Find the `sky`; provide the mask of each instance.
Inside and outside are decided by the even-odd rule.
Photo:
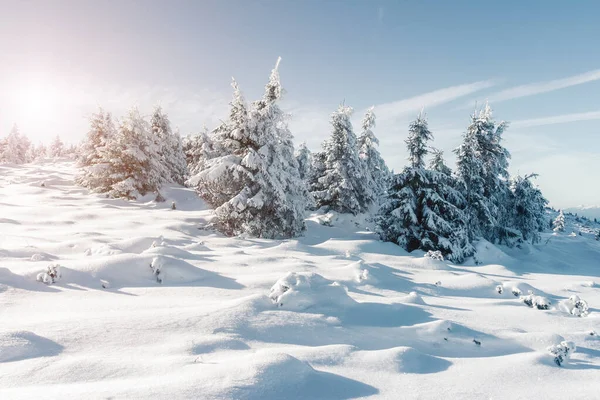
[[[80,142],[88,131],[88,117],[100,106],[119,117],[134,105],[148,115],[156,104],[162,106],[183,135],[214,128],[226,115],[234,76],[249,102],[258,98],[277,59],[281,55],[280,76],[286,92],[281,107],[290,114],[290,127],[298,143],[304,141],[315,152],[330,133],[329,116],[341,102],[353,107],[355,131],[359,132],[361,118],[368,107],[375,106],[380,149],[389,166],[398,172],[406,163],[405,141],[409,122],[424,108],[435,138],[432,145],[443,150],[449,165],[454,165],[453,149],[458,146],[474,109],[489,100],[496,119],[510,121],[503,142],[512,154],[510,171],[514,174],[539,173],[536,181],[552,206],[600,205],[600,54],[598,50],[600,1],[482,1],[278,0],[114,1],[63,0],[25,1],[0,0],[0,136],[8,134],[14,123],[35,142],[48,142],[56,135],[71,143]]]

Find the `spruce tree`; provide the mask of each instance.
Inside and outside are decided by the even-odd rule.
[[[48,155],[51,157],[60,157],[64,155],[64,145],[62,141],[58,135],[53,139],[53,140],[48,150]]]
[[[196,184],[201,196],[216,206],[217,227],[224,233],[230,235],[247,234],[254,237],[275,238],[284,238],[298,236],[304,229],[304,215],[308,194],[305,186],[300,178],[292,141],[292,136],[287,126],[286,117],[277,104],[282,92],[278,69],[279,60],[272,71],[262,99],[253,103],[249,113],[237,85],[234,81],[234,98],[232,102],[229,120],[225,122],[215,131],[216,141],[214,148],[218,156],[208,161],[206,169],[197,174],[192,183]]]
[[[187,166],[180,136],[177,132],[173,132],[168,117],[163,111],[161,107],[156,107],[153,113],[151,121],[151,128],[157,149],[160,162],[159,171],[161,178],[164,182],[172,182],[180,184],[184,184],[187,174]]]
[[[305,142],[301,143],[296,151],[295,156],[298,166],[300,177],[301,179],[306,180],[311,176],[312,170],[312,154],[307,147]]]
[[[352,112],[352,108],[341,104],[337,111],[333,113],[331,118],[332,130],[331,137],[323,143],[323,165],[319,167],[323,171],[311,184],[312,194],[318,208],[322,207],[342,213],[357,214],[367,212],[374,201],[375,195],[371,189],[363,166],[358,153],[357,139],[354,133],[350,119]]]
[[[378,203],[382,200],[385,193],[390,182],[391,176],[390,171],[378,150],[379,141],[372,130],[376,124],[376,118],[373,106],[367,110],[362,122],[362,131],[358,138],[359,157],[363,162],[365,170],[365,174],[369,182],[371,189],[376,197]]]
[[[545,208],[548,202],[543,196],[540,190],[532,184],[531,179],[538,176],[535,174],[531,174],[524,177],[518,176],[512,180],[511,189],[513,193],[513,202],[512,206],[513,214],[514,228],[518,230],[525,241],[531,241],[532,244],[539,242],[541,237],[539,233],[546,227]]]
[[[515,236],[515,231],[510,228],[512,212],[506,206],[512,202],[509,186],[508,161],[510,154],[501,144],[502,135],[507,125],[504,121],[498,124],[493,120],[491,108],[486,104],[485,108],[471,116],[471,122],[463,138],[463,143],[454,151],[457,155],[457,175],[466,199],[466,214],[469,230],[469,236],[471,240],[481,236],[493,242],[510,243],[510,239]]]
[[[382,240],[396,243],[410,252],[417,249],[439,251],[451,261],[462,262],[467,257],[473,254],[474,250],[469,241],[461,207],[464,203],[464,198],[453,186],[451,177],[446,169],[436,170],[425,169],[425,157],[428,152],[427,143],[433,138],[424,115],[420,114],[409,126],[409,136],[406,141],[410,164],[400,173],[393,176],[386,201],[382,206],[376,219]],[[440,154],[437,161],[437,166],[444,165]]]
[[[560,210],[558,215],[555,220],[554,218],[553,225],[552,223],[554,232],[563,232],[565,229],[565,218],[564,214],[562,210]]]

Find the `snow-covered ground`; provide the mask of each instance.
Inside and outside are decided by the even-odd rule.
[[[343,399],[365,397],[402,399],[592,399],[600,392],[600,244],[589,230],[581,230],[569,220],[566,233],[544,233],[541,245],[504,250],[485,242],[479,243],[476,259],[458,266],[405,252],[393,244],[380,242],[360,221],[312,215],[305,237],[286,241],[228,238],[204,229],[212,214],[191,190],[175,186],[162,193],[169,201],[157,204],[149,198],[128,202],[91,194],[73,184],[75,169],[71,162],[0,167],[0,399],[190,398],[205,399]],[[578,348],[560,368],[547,348],[569,340]],[[60,264],[61,278],[48,286],[35,280],[50,264]],[[571,316],[569,298],[575,294],[589,304],[589,316]],[[530,293],[551,303],[547,311],[528,306],[520,299]]]

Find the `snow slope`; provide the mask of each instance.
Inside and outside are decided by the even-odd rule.
[[[505,250],[484,242],[478,244],[477,260],[457,266],[423,257],[422,252],[409,255],[393,244],[379,242],[362,221],[318,215],[309,217],[306,237],[285,241],[227,238],[204,228],[211,220],[211,211],[188,189],[175,186],[164,191],[167,203],[155,204],[150,197],[129,203],[92,194],[72,184],[75,170],[69,162],[0,167],[0,399],[200,398],[207,399],[345,399],[365,397],[393,399],[468,399],[595,398],[600,391],[600,245],[590,232],[572,235],[578,228],[570,222],[565,233],[545,234],[541,245]],[[546,348],[565,340],[574,342],[578,348],[567,363],[558,368]],[[563,303],[574,294],[587,301],[590,313],[586,318],[570,315]],[[530,290],[552,302],[548,311],[528,307],[511,292],[527,295]],[[51,286],[36,282],[36,275],[52,263],[61,264],[61,279]],[[178,210],[169,208],[174,200]]]

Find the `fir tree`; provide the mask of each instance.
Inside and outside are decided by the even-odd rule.
[[[192,183],[196,185],[202,197],[216,206],[217,226],[224,233],[230,235],[246,234],[257,237],[272,238],[283,238],[297,236],[304,230],[304,212],[308,195],[304,184],[300,178],[292,141],[292,136],[287,126],[285,115],[277,105],[282,93],[278,70],[279,59],[266,86],[263,99],[253,103],[249,113],[237,85],[234,81],[234,98],[232,102],[229,120],[223,123],[215,132],[217,140],[214,147],[218,156],[208,161],[206,169],[197,174]]]
[[[151,127],[158,153],[160,163],[159,168],[159,172],[163,181],[184,184],[187,174],[187,166],[180,135],[176,132],[173,132],[167,115],[163,112],[161,107],[156,107],[152,116]]]
[[[395,242],[410,252],[417,249],[425,251],[439,251],[447,258],[455,262],[462,262],[467,257],[473,254],[474,250],[469,241],[461,207],[464,206],[464,198],[453,186],[452,178],[445,168],[438,170],[428,170],[424,168],[425,162],[424,158],[428,152],[427,144],[432,138],[425,116],[420,114],[415,122],[410,124],[407,144],[410,164],[401,173],[394,175],[386,201],[382,206],[376,219],[381,240]],[[438,154],[437,167],[445,164]]]
[[[53,140],[48,150],[48,156],[51,157],[60,157],[64,155],[64,145],[62,141],[58,135],[57,135]]]
[[[480,235],[493,242],[501,242],[508,243],[515,233],[510,227],[511,212],[506,205],[511,203],[511,194],[508,181],[509,175],[507,170],[510,153],[501,145],[502,135],[507,125],[504,121],[497,125],[492,117],[492,109],[486,104],[485,108],[479,112],[475,112],[471,117],[471,122],[463,138],[463,143],[454,151],[457,155],[457,175],[467,202],[466,211],[467,224],[469,228],[469,236],[471,241]]]
[[[367,111],[362,122],[362,131],[358,138],[359,157],[364,162],[365,173],[372,191],[379,201],[381,201],[385,193],[390,182],[391,176],[390,171],[378,150],[379,141],[372,130],[375,126],[376,122],[376,117],[372,106]]]
[[[366,212],[373,203],[375,196],[365,175],[365,170],[359,157],[356,137],[353,131],[350,119],[352,108],[340,104],[339,109],[332,114],[331,121],[333,130],[331,136],[323,145],[323,158],[322,173],[311,183],[311,189],[318,208],[323,207],[342,213],[358,214]]]
[[[531,174],[524,177],[518,176],[512,180],[511,188],[513,193],[513,200],[512,209],[514,213],[513,219],[514,223],[514,228],[520,232],[524,240],[530,241],[534,244],[540,241],[540,233],[546,225],[545,214],[545,207],[548,202],[543,196],[540,190],[532,184],[531,179],[538,176],[535,174]]]
[[[299,145],[299,146],[295,153],[295,157],[298,164],[300,179],[307,180],[311,176],[312,170],[312,154],[307,147],[305,141]]]
[[[562,210],[560,210],[558,215],[555,220],[554,218],[553,224],[553,228],[554,232],[563,232],[565,229],[565,218],[564,214]]]
[[[16,164],[23,164],[32,161],[30,157],[30,151],[31,143],[27,137],[21,134],[16,124],[15,124],[8,135],[0,146],[0,162],[6,162]]]

